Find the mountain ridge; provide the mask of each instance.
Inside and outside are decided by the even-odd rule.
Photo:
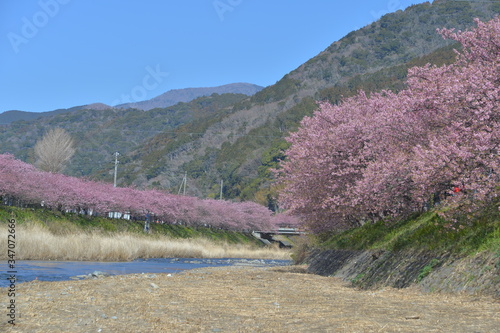
[[[148,111],[154,108],[162,108],[174,105],[180,102],[188,102],[199,97],[212,95],[214,93],[220,94],[229,93],[233,93],[244,94],[250,96],[263,89],[264,87],[253,84],[239,82],[212,87],[198,87],[194,88],[172,89],[162,94],[145,101],[119,104],[114,107],[119,108],[134,108]]]
[[[0,125],[5,125],[19,120],[29,121],[43,117],[86,109],[100,110],[104,110],[116,108],[131,108],[146,111],[156,108],[165,108],[181,102],[187,103],[199,97],[212,95],[213,93],[222,94],[226,93],[243,94],[249,96],[265,88],[255,84],[238,82],[212,87],[204,87],[188,88],[172,89],[160,95],[144,101],[121,104],[112,106],[102,103],[94,103],[42,112],[35,112],[16,110],[10,110],[0,113]]]
[[[356,77],[376,73],[385,69],[403,65],[421,56],[450,45],[451,41],[445,40],[435,31],[443,27],[463,30],[473,25],[473,18],[489,19],[500,12],[500,3],[467,3],[441,0],[410,6],[405,10],[385,15],[379,20],[349,34],[329,46],[322,52],[286,75],[274,85],[265,88],[241,104],[241,108],[206,130],[202,136],[173,151],[162,150],[162,159],[156,164],[169,165],[160,173],[147,179],[137,174],[134,184],[157,183],[168,188],[170,174],[187,171],[201,176],[192,180],[193,189],[202,189],[198,194],[211,196],[216,192],[210,184],[215,184],[222,178],[225,183],[224,194],[233,198],[259,200],[255,196],[262,185],[269,186],[267,181],[255,184],[260,167],[264,167],[263,154],[282,144],[281,138],[296,127],[303,116],[311,114],[317,106],[314,102],[325,89],[332,89],[356,84]],[[146,157],[133,162],[134,167],[143,167],[152,160]],[[401,82],[407,73],[398,72],[394,82]],[[375,91],[389,87],[370,83]],[[278,138],[258,140],[263,136]],[[269,189],[263,195],[268,196],[273,191]],[[253,193],[247,196],[244,192],[248,189]]]
[[[25,124],[13,123],[5,137],[0,136],[0,152],[9,149],[23,160],[29,160],[34,142],[51,126],[65,127],[83,144],[69,168],[69,173],[109,181],[112,174],[111,154],[118,150],[121,154],[119,181],[121,186],[153,187],[175,192],[184,174],[188,173],[188,194],[203,197],[213,197],[220,194],[220,180],[224,180],[223,197],[238,200],[252,200],[273,206],[272,176],[268,170],[276,166],[286,147],[285,136],[296,129],[303,117],[311,114],[317,108],[316,101],[325,100],[336,103],[362,89],[369,93],[386,89],[401,90],[408,67],[427,63],[442,64],[453,60],[453,46],[436,33],[436,29],[444,27],[464,30],[472,26],[475,16],[485,21],[500,13],[500,3],[471,3],[437,0],[432,3],[426,3],[410,6],[406,10],[384,15],[381,19],[351,33],[330,45],[317,55],[281,78],[276,84],[266,87],[251,96],[230,94],[204,97],[189,103],[180,103],[173,107],[140,112],[136,109],[113,109],[109,111],[80,110],[70,115],[56,115],[43,123],[35,121]]]

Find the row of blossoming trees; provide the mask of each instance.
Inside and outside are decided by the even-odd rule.
[[[255,230],[269,230],[280,224],[292,224],[295,220],[279,215],[273,216],[267,208],[252,202],[235,203],[218,200],[204,200],[196,198],[169,194],[156,190],[140,190],[129,188],[116,188],[111,184],[92,181],[38,170],[34,166],[15,159],[12,155],[4,154],[0,156],[0,196],[4,204],[42,206],[63,211],[85,212],[95,214],[105,215],[109,212],[129,212],[133,215],[143,216],[153,213],[155,218],[169,223],[179,223],[190,226],[207,226],[232,230],[244,231]]]
[[[386,91],[368,96],[362,92],[336,106],[321,102],[315,115],[303,119],[300,129],[288,137],[292,147],[287,151],[288,159],[281,164],[284,187],[280,198],[291,212],[303,216],[311,230],[318,232],[354,227],[370,220],[376,220],[383,216],[405,216],[419,210],[435,198],[440,197],[452,208],[448,211],[449,222],[458,223],[457,217],[473,213],[497,196],[500,172],[499,155],[500,131],[500,21],[498,17],[486,23],[476,20],[477,27],[470,31],[457,33],[444,29],[440,31],[443,36],[460,42],[462,46],[455,63],[441,67],[427,66],[414,68],[409,71],[406,89],[398,93]]]

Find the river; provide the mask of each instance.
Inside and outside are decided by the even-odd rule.
[[[184,270],[206,267],[229,266],[284,266],[293,263],[289,260],[240,259],[229,258],[215,259],[173,258],[155,258],[153,259],[140,259],[128,262],[98,262],[76,261],[43,261],[27,260],[17,261],[13,269],[8,268],[6,261],[2,261],[0,273],[0,287],[7,287],[10,283],[8,279],[11,275],[15,275],[17,283],[28,282],[37,279],[41,281],[58,281],[74,279],[77,276],[88,275],[97,271],[112,275],[140,273],[177,273]],[[8,273],[13,270],[16,273]]]

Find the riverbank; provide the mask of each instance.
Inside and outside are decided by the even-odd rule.
[[[185,239],[162,235],[146,235],[128,232],[106,233],[95,230],[90,232],[75,232],[63,234],[55,234],[37,223],[26,223],[16,228],[16,242],[15,259],[20,260],[109,261],[128,261],[140,258],[144,259],[149,258],[245,258],[268,259],[290,259],[290,251],[284,250],[277,247],[260,247],[250,243],[230,243],[226,241],[208,239],[203,237]],[[1,237],[0,242],[0,248],[7,248],[7,237]],[[0,234],[7,235],[7,226],[0,226]],[[0,254],[0,260],[7,260],[7,252],[5,251]]]
[[[0,248],[7,248],[8,238],[7,220],[15,219],[15,260],[58,260],[81,261],[128,261],[140,258],[236,258],[271,259],[290,259],[290,251],[281,249],[276,246],[265,246],[250,234],[206,227],[191,228],[182,225],[152,224],[149,233],[143,232],[143,222],[82,216],[77,214],[66,214],[40,209],[25,209],[13,207],[0,206],[0,236]],[[0,260],[6,260],[8,255],[6,250],[0,253]]]
[[[310,273],[339,278],[355,287],[374,290],[386,287],[401,288],[413,287],[425,292],[464,293],[476,296],[480,295],[493,297],[500,301],[500,258],[497,253],[484,252],[460,258],[449,254],[440,254],[415,250],[408,250],[395,252],[385,251],[317,250],[312,252],[306,260],[309,264],[308,269]]]
[[[412,289],[398,289],[386,288],[376,291],[357,290],[346,286],[340,279],[304,273],[304,267],[291,266],[273,268],[247,267],[203,268],[176,274],[139,274],[106,277],[92,280],[57,282],[33,282],[17,285],[19,293],[16,297],[17,324],[15,328],[6,323],[5,315],[0,326],[0,331],[13,332],[264,332],[487,332],[495,332],[500,326],[500,302],[487,298],[474,298],[458,295],[422,294]],[[6,309],[6,297],[1,296],[0,308]],[[6,289],[2,288],[0,293],[6,296]]]
[[[0,224],[6,224],[9,219],[14,218],[19,225],[30,223],[39,225],[57,235],[66,235],[68,234],[98,232],[107,234],[120,233],[126,232],[141,235],[145,235],[144,230],[144,221],[139,221],[123,219],[84,215],[72,213],[64,213],[60,211],[42,208],[23,208],[12,206],[0,205]],[[199,226],[186,226],[182,224],[169,224],[151,223],[149,235],[162,235],[177,239],[200,238],[204,238],[219,241],[225,241],[229,243],[245,243],[259,245],[262,244],[248,233],[240,232],[229,230]]]
[[[153,274],[159,273],[174,274],[187,270],[209,267],[242,266],[263,267],[288,266],[291,264],[291,260],[240,259],[234,258],[209,259],[193,258],[155,258],[153,259],[141,259],[130,261],[113,262],[79,261],[55,261],[17,260],[15,264],[15,274],[16,284],[31,282],[34,280],[52,282],[88,279],[102,276],[136,274],[144,273]],[[10,278],[12,273],[8,273],[10,270],[7,265],[0,264],[0,287],[9,287],[11,284]]]
[[[388,220],[370,224],[326,237],[313,239],[301,247],[297,247],[294,257],[296,261],[309,264],[309,273],[338,277],[356,287],[367,289],[373,289],[387,287],[404,288],[415,286],[425,291],[458,293],[463,292],[476,295],[485,295],[500,298],[500,213],[496,205],[492,205],[471,220],[467,227],[453,229],[447,226],[447,222],[440,217],[438,210],[430,211],[405,220],[397,221]]]

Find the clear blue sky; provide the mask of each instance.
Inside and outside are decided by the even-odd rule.
[[[0,0],[0,112],[13,109],[39,112],[99,102],[113,105],[124,102],[127,95],[134,101],[152,98],[170,89],[214,86],[237,82],[248,82],[264,86],[271,85],[348,33],[372,22],[382,15],[424,1],[418,0],[352,0],[348,1],[326,0],[101,0]]]

